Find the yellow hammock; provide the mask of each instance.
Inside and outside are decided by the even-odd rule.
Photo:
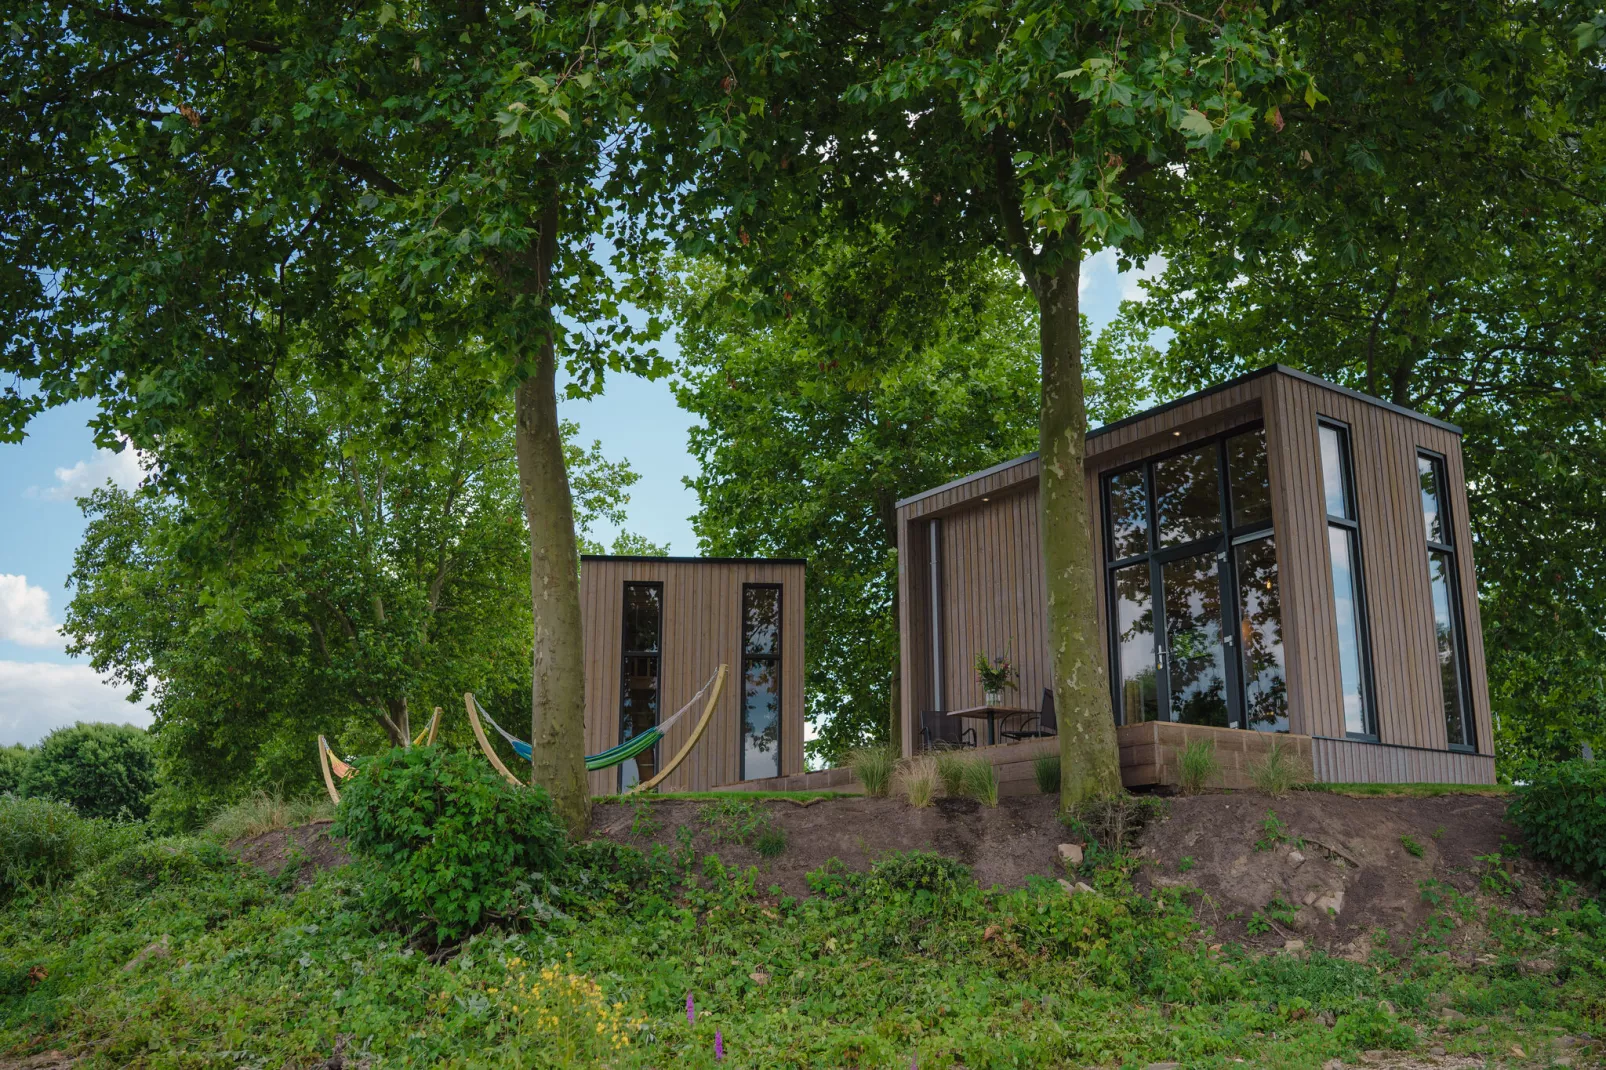
[[[337,806],[341,798],[335,781],[348,779],[358,771],[356,767],[341,760],[334,754],[325,737],[320,734],[317,739],[319,756],[323,777],[329,796]],[[442,708],[435,707],[430,722],[411,742],[410,746],[432,745],[435,741],[442,715]]]

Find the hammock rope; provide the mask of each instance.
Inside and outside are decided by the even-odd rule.
[[[662,722],[614,747],[584,759],[587,771],[597,771],[609,768],[639,755],[661,741],[670,729],[705,695],[709,696],[704,712],[681,751],[650,781],[636,787],[635,791],[645,790],[659,783],[681,763],[701,738],[712,718],[728,672],[728,666],[720,665],[709,679],[679,710]],[[464,694],[466,708],[475,737],[488,760],[510,783],[523,784],[522,780],[509,770],[491,746],[482,726],[482,721],[487,723],[526,761],[534,755],[531,745],[500,726],[470,691]]]
[[[717,669],[699,690],[678,710],[666,720],[610,749],[584,758],[587,771],[596,771],[609,768],[639,755],[664,738],[672,727],[708,692],[719,676]],[[531,744],[515,736],[500,726],[471,693],[470,698],[476,713],[498,733],[522,759],[529,761],[534,753]]]

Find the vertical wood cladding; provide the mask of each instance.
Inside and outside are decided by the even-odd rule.
[[[660,666],[660,720],[669,717],[695,694],[722,662],[731,670],[709,729],[687,759],[662,786],[663,791],[698,791],[737,781],[740,775],[742,684],[742,591],[744,584],[779,584],[782,588],[781,684],[782,772],[799,774],[803,768],[805,568],[802,562],[586,557],[582,559],[581,606],[585,645],[586,709],[586,753],[596,753],[619,744],[623,587],[628,582],[655,582],[663,584],[663,615]],[[661,762],[675,754],[691,733],[703,709],[701,700],[658,745]],[[592,794],[611,794],[617,790],[617,768],[589,773]]]
[[[1277,367],[1181,400],[1089,435],[1086,472],[1094,556],[1103,577],[1102,476],[1112,470],[1257,421],[1265,425],[1291,731],[1340,743],[1314,753],[1319,779],[1392,780],[1402,773],[1475,783],[1492,778],[1492,728],[1459,434],[1441,424]],[[1031,454],[900,503],[900,588],[904,627],[903,746],[909,754],[918,741],[920,712],[932,708],[931,628],[940,629],[944,658],[939,670],[946,709],[983,701],[971,664],[977,652],[993,655],[1012,649],[1021,672],[1020,705],[1035,706],[1051,676],[1047,646],[1045,589],[1039,530],[1038,458]],[[1338,648],[1317,427],[1323,417],[1348,425],[1359,523],[1373,693],[1381,745],[1345,741]],[[1419,448],[1445,457],[1445,497],[1454,531],[1478,761],[1449,754],[1437,673],[1435,637],[1416,466]],[[941,605],[930,606],[927,538],[932,521],[940,522]],[[1097,603],[1101,626],[1107,632],[1107,602],[1101,586]],[[1418,758],[1404,747],[1436,752],[1445,760]]]

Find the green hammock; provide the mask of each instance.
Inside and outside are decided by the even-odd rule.
[[[606,769],[638,756],[658,743],[690,704],[667,720],[605,751],[584,757],[586,769],[592,771]],[[473,705],[477,714],[508,742],[517,754],[525,760],[530,760],[533,753],[531,745],[503,729],[474,698]]]

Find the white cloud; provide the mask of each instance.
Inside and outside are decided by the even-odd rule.
[[[34,647],[61,647],[63,638],[49,608],[49,594],[43,588],[29,584],[23,575],[0,574],[0,639]]]
[[[1118,287],[1118,301],[1144,301],[1147,295],[1140,286],[1141,281],[1157,278],[1167,267],[1166,257],[1151,254],[1142,266],[1125,272],[1119,271],[1118,263],[1120,255],[1115,248],[1105,248],[1084,260],[1079,278],[1079,294],[1086,295],[1088,288],[1096,282],[1114,281]]]
[[[125,444],[120,452],[104,448],[98,449],[92,458],[79,461],[70,468],[56,468],[57,485],[41,490],[36,487],[30,488],[27,495],[53,501],[72,501],[102,487],[108,479],[124,490],[133,490],[144,476],[138,451]]]
[[[1142,267],[1120,274],[1122,300],[1143,301],[1147,299],[1147,293],[1139,286],[1142,281],[1156,279],[1165,271],[1168,262],[1164,256],[1152,255],[1146,261]]]
[[[0,661],[0,744],[36,744],[53,729],[82,721],[105,721],[149,727],[153,717],[145,706],[126,702],[127,688],[107,683],[87,665]]]

